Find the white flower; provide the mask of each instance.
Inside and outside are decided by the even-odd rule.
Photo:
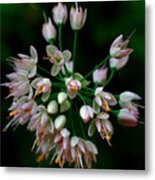
[[[44,78],[40,77],[35,79],[34,79],[31,84],[32,84],[33,88],[37,89],[36,90],[35,93],[34,98],[38,95],[42,93],[42,97],[41,97],[43,102],[47,101],[51,93],[51,88],[52,84],[50,80],[48,78]]]
[[[94,114],[94,112],[93,108],[87,105],[83,105],[80,109],[80,115],[83,121],[86,123],[92,118],[93,118]]]
[[[107,74],[108,68],[105,68],[104,66],[94,71],[93,76],[93,81],[94,83],[103,84],[105,81],[107,77]]]
[[[48,104],[47,109],[48,113],[50,114],[54,114],[58,112],[58,103],[54,100],[53,100]]]
[[[72,7],[71,6],[70,15],[70,20],[71,26],[73,30],[79,30],[83,27],[86,20],[87,14],[87,9],[84,10],[84,13],[81,7],[78,7],[77,2],[76,4],[76,8]]]
[[[66,85],[67,91],[69,98],[74,99],[76,97],[78,90],[82,89],[81,88],[81,82],[79,80],[75,79],[72,77],[68,78],[66,80]]]
[[[118,121],[121,125],[130,127],[134,127],[137,126],[138,122],[139,114],[138,110],[130,110],[126,108],[124,108],[120,110],[118,116]]]
[[[120,94],[120,98],[119,103],[122,108],[127,108],[132,110],[136,110],[138,106],[141,106],[131,101],[135,100],[139,100],[142,98],[140,96],[135,93],[128,91],[126,91]]]
[[[66,122],[66,117],[64,115],[60,115],[55,119],[54,124],[54,125],[57,130],[61,130],[64,126]]]
[[[125,66],[129,58],[129,56],[133,51],[133,49],[127,48],[128,42],[129,44],[129,39],[128,39],[124,41],[123,40],[123,35],[121,35],[115,39],[110,48],[110,56],[111,54],[110,63],[110,67],[112,68],[116,68],[118,70],[122,68],[124,66]]]
[[[42,31],[43,36],[47,42],[51,42],[49,41],[52,40],[56,38],[56,34],[57,34],[56,30],[53,24],[52,23],[51,19],[49,18],[48,17],[48,22],[46,22],[43,24]]]
[[[67,19],[68,14],[67,9],[67,7],[61,3],[59,2],[57,6],[54,7],[52,11],[53,15],[54,22],[58,25],[63,23],[64,25]]]

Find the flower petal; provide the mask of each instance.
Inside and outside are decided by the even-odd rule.
[[[60,67],[57,65],[55,64],[52,66],[51,73],[52,76],[56,76],[60,71]]]
[[[66,62],[70,60],[71,56],[71,52],[68,50],[64,50],[62,54],[63,54],[63,58],[65,61]]]

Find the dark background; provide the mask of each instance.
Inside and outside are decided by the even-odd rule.
[[[125,39],[136,28],[136,32],[130,42],[129,46],[135,50],[131,55],[128,63],[115,77],[112,81],[112,83],[107,86],[106,90],[116,94],[128,90],[138,93],[142,98],[141,104],[144,104],[144,71],[145,67],[144,40],[145,40],[144,33],[145,6],[144,1],[130,1],[128,2],[89,2],[79,3],[80,6],[88,8],[88,14],[85,26],[83,28],[79,33],[77,56],[77,71],[84,74],[88,72],[98,63],[107,56],[109,52],[109,48],[112,42],[119,34],[124,34]],[[0,5],[1,11],[1,81],[6,82],[5,74],[13,71],[6,60],[7,56],[12,56],[16,57],[16,54],[20,52],[27,54],[29,54],[29,46],[32,45],[37,49],[39,55],[40,61],[39,63],[48,69],[45,64],[41,63],[41,59],[45,54],[45,49],[46,43],[42,36],[41,31],[42,25],[44,21],[42,11],[46,11],[47,15],[51,16],[51,9],[56,4],[50,3],[46,3],[42,4],[6,4]],[[113,123],[115,132],[112,141],[113,148],[108,147],[107,143],[101,140],[97,134],[95,141],[99,148],[99,152],[97,164],[93,164],[93,168],[116,169],[145,169],[145,146],[144,125],[139,125],[135,128],[125,128],[120,126],[116,123],[116,119],[113,119]],[[20,127],[14,131],[11,129],[5,133],[1,133],[1,166],[18,166],[23,167],[27,166],[36,167],[49,167],[48,162],[43,162],[39,164],[36,161],[37,157],[34,152],[30,152],[34,139],[33,134],[27,131],[26,126]],[[1,127],[3,128],[7,123],[6,117],[8,113],[7,109],[11,105],[12,99],[6,100],[3,98],[8,94],[7,89],[3,88],[1,90]],[[70,28],[69,18],[63,29],[63,47],[72,50],[73,38],[73,32]],[[144,113],[142,109],[141,112],[140,120],[144,122]],[[66,3],[68,8],[75,3]]]

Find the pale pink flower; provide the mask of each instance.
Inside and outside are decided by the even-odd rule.
[[[28,78],[27,75],[28,77],[28,73],[29,72],[21,70],[23,71],[14,72],[7,75],[7,78],[12,82],[7,82],[2,84],[2,86],[5,86],[9,88],[9,95],[6,97],[10,97],[12,96],[16,98],[18,98],[25,95],[28,95],[29,99],[31,99],[33,95],[33,91]]]
[[[51,160],[51,164],[55,158],[55,163],[59,165],[62,168],[65,162],[67,162],[69,160],[70,152],[70,143],[69,145],[70,137],[70,133],[68,129],[64,128],[55,136],[54,141],[55,145],[56,143],[56,149],[54,154]]]
[[[57,33],[55,28],[53,24],[52,23],[51,19],[49,18],[48,17],[48,22],[46,22],[43,24],[42,31],[43,36],[47,42],[51,42],[49,41],[52,40],[56,39],[56,37]]]
[[[64,50],[63,52],[59,51],[57,47],[53,45],[48,45],[46,48],[47,54],[50,59],[50,62],[55,65],[53,65],[51,70],[51,74],[52,76],[56,76],[60,71],[65,63],[69,61],[71,57],[71,52],[68,50]]]
[[[128,108],[124,108],[120,110],[118,114],[118,121],[121,125],[129,127],[133,127],[137,126],[139,117],[139,113],[138,110],[134,109],[130,110]]]
[[[95,145],[90,141],[86,141],[83,139],[76,136],[73,136],[70,141],[70,144],[71,148],[70,146],[71,158],[70,163],[74,163],[75,167],[78,168],[91,168],[92,162],[92,161],[96,162],[96,156],[98,153],[98,151]]]
[[[87,14],[87,9],[84,10],[84,13],[81,7],[78,7],[77,2],[76,4],[76,8],[72,7],[71,6],[70,14],[70,18],[71,28],[74,30],[79,30],[83,27],[86,20]]]
[[[10,108],[9,107],[10,114],[9,112],[9,117],[12,118],[5,128],[3,129],[6,130],[8,129],[10,125],[19,125],[17,124],[23,125],[29,121],[33,114],[35,114],[37,110],[37,106],[35,102],[36,101],[30,100],[29,100],[27,96],[24,96],[19,99],[15,99],[12,104]]]
[[[47,78],[37,77],[39,78],[34,79],[31,84],[32,84],[32,87],[37,90],[35,92],[34,98],[38,95],[42,94],[42,97],[41,98],[43,102],[47,101],[51,93],[51,89],[52,85],[51,81]]]
[[[103,91],[103,87],[97,87],[94,94],[95,96],[94,100],[93,101],[93,108],[97,114],[98,113],[100,112],[100,107],[104,110],[108,112],[109,110],[110,112],[110,107],[108,106],[113,106],[117,104],[117,102],[115,98],[111,93]]]
[[[83,105],[80,109],[80,115],[84,123],[90,122],[89,121],[90,119],[94,117],[94,110],[91,106],[85,105]]]
[[[31,131],[32,131],[36,130],[38,134],[39,133],[42,133],[43,136],[44,134],[44,136],[48,134],[49,133],[53,133],[54,131],[54,126],[51,116],[49,116],[46,108],[44,107],[46,106],[41,105],[37,107],[37,112],[34,114],[33,115],[30,120],[28,125],[28,129]]]
[[[68,95],[70,99],[74,99],[76,97],[78,90],[82,89],[81,88],[81,82],[79,80],[75,79],[72,77],[68,78],[66,80],[66,86]]]
[[[18,55],[20,59],[14,58],[12,58],[12,60],[15,65],[14,69],[18,72],[19,71],[23,71],[23,70],[28,72],[28,77],[31,78],[35,76],[36,74],[37,69],[36,65],[38,61],[38,55],[36,49],[32,46],[30,46],[30,56],[19,53]]]
[[[107,78],[107,74],[108,68],[105,68],[103,65],[102,67],[94,71],[93,76],[93,81],[94,83],[103,84]]]
[[[92,120],[89,126],[88,130],[88,134],[90,137],[93,136],[93,135],[95,131],[96,128],[98,132],[103,140],[106,139],[106,140],[111,147],[111,145],[110,140],[114,132],[113,127],[110,121],[109,120],[109,114],[105,113],[101,112],[103,113],[98,114],[94,120]]]
[[[141,106],[136,103],[132,101],[136,100],[140,100],[142,98],[140,96],[135,93],[128,91],[126,91],[120,94],[120,98],[119,103],[122,108],[128,108],[130,110],[137,110],[137,107],[143,107]]]
[[[58,25],[61,24],[65,24],[68,16],[67,8],[66,5],[63,4],[59,2],[58,5],[55,6],[52,10],[54,22]]]
[[[129,56],[133,51],[133,49],[127,48],[128,42],[129,44],[129,39],[128,39],[124,41],[123,40],[123,35],[121,35],[115,39],[110,48],[110,56],[111,54],[110,63],[110,67],[112,68],[116,68],[118,70],[122,68],[124,66],[125,66],[129,58]]]

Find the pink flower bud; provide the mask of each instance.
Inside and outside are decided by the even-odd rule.
[[[101,68],[94,71],[93,76],[93,82],[96,83],[102,84],[106,79],[107,78],[107,74],[108,68],[104,68],[104,66],[102,67]]]
[[[59,2],[57,6],[54,7],[52,11],[53,15],[54,22],[58,25],[58,24],[62,24],[63,23],[64,25],[67,19],[68,14],[67,11],[67,7],[61,3]]]
[[[87,9],[86,8],[83,12],[82,8],[77,6],[77,2],[76,4],[76,8],[72,7],[70,11],[70,18],[71,26],[73,30],[80,30],[83,26],[86,20],[87,13]]]
[[[84,122],[87,123],[92,117],[93,119],[94,113],[94,112],[93,108],[87,105],[83,105],[80,109],[80,115]]]
[[[49,17],[48,22],[44,23],[43,25],[42,32],[43,36],[48,43],[51,39],[55,39],[56,37],[56,30],[53,24],[52,23],[51,19]]]

